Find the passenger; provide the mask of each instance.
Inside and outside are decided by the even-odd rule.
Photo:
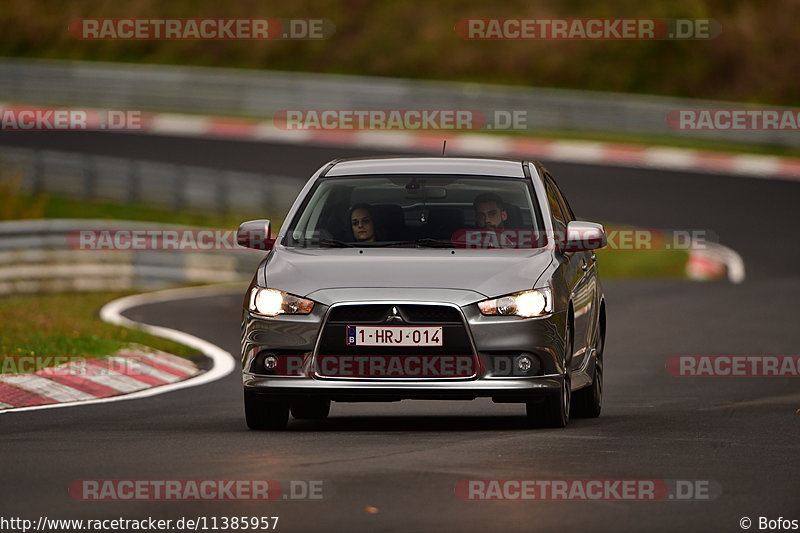
[[[494,193],[483,193],[476,197],[473,203],[475,214],[476,224],[479,229],[504,230],[504,225],[508,218],[508,213],[504,203],[500,196]]]
[[[372,207],[368,204],[364,203],[360,203],[353,206],[350,210],[350,218],[353,237],[359,242],[376,242],[376,235],[374,219],[372,215]]]

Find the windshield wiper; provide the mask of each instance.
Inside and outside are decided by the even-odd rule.
[[[414,245],[416,241],[392,241],[388,242],[382,242],[375,244],[370,243],[370,247],[384,247],[403,246],[407,246]]]
[[[395,241],[378,244],[376,247],[406,246],[427,247],[434,247],[449,248],[454,247],[453,243],[448,240],[444,240],[429,238],[422,238],[422,239],[403,241]]]
[[[447,248],[451,248],[455,247],[453,242],[450,240],[446,240],[430,238],[423,238],[415,241],[414,240],[414,244],[420,247],[432,247]]]
[[[331,247],[356,247],[352,244],[344,241],[334,239],[324,238],[318,238],[316,239],[305,239],[302,241],[304,247],[308,246],[309,242],[322,246]]]

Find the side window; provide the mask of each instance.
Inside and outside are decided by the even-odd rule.
[[[566,226],[566,220],[562,209],[550,180],[546,180],[545,183],[549,207],[553,218],[553,223],[556,229],[564,229]]]
[[[577,220],[571,207],[567,201],[565,196],[561,192],[558,186],[552,176],[549,173],[545,174],[547,182],[549,183],[558,199],[566,216],[567,222]]]

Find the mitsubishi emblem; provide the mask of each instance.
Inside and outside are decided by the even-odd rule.
[[[385,321],[386,322],[390,322],[397,321],[402,322],[404,321],[397,308],[397,307],[393,306],[391,310],[391,314],[388,315]]]

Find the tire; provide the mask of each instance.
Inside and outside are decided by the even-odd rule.
[[[602,335],[599,338],[599,346],[595,358],[595,364],[593,380],[590,386],[575,392],[573,402],[574,415],[578,417],[589,418],[595,418],[600,415],[602,408],[603,378],[603,359],[604,339]]]
[[[285,429],[288,422],[289,412],[289,401],[284,398],[262,395],[245,390],[244,395],[245,418],[248,427],[253,430],[281,430]]]
[[[291,413],[294,418],[299,419],[305,419],[314,420],[325,419],[329,414],[332,401],[324,399],[311,398],[291,401]]]
[[[544,398],[544,401],[538,403],[528,402],[526,405],[526,413],[530,427],[541,428],[563,428],[567,426],[569,419],[569,414],[571,399],[570,385],[571,381],[568,374],[563,377],[559,391]]]
[[[565,356],[565,372],[558,391],[547,395],[544,400],[537,403],[531,402],[526,403],[526,415],[530,426],[540,428],[563,428],[567,426],[569,420],[571,404],[571,381],[568,357]],[[571,324],[568,320],[565,335],[567,345],[564,353],[569,354],[572,348]]]

